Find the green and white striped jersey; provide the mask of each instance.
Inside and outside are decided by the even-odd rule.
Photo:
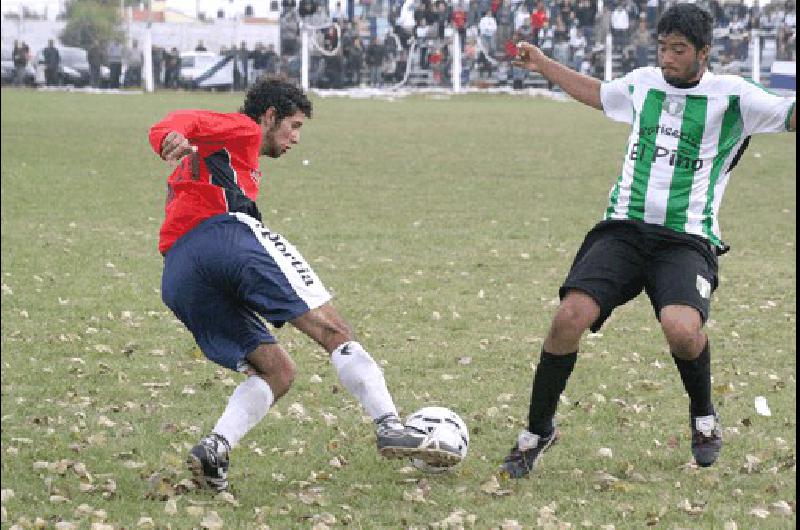
[[[720,246],[720,232],[717,217],[723,194],[731,171],[738,161],[751,134],[786,131],[795,100],[777,96],[740,77],[706,72],[696,86],[686,89],[676,88],[666,83],[659,68],[638,68],[625,76],[601,85],[601,100],[605,114],[612,119],[632,125],[621,173],[610,193],[605,219],[634,219],[667,227],[676,231],[700,235]]]

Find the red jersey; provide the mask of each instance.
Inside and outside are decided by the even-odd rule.
[[[537,10],[530,14],[531,20],[531,28],[535,30],[540,29],[545,26],[548,21],[548,17],[546,11],[542,10]]]
[[[454,26],[458,29],[462,29],[466,27],[467,13],[460,9],[455,9],[452,14],[452,21]]]
[[[179,238],[209,217],[231,211],[243,212],[261,220],[255,201],[258,195],[261,177],[259,169],[259,150],[262,137],[260,125],[246,115],[237,113],[220,113],[202,110],[174,111],[150,128],[149,138],[152,148],[160,155],[162,142],[168,133],[175,131],[186,137],[191,144],[197,147],[198,161],[193,171],[192,157],[186,156],[168,178],[165,218],[160,230],[159,251],[164,255]]]

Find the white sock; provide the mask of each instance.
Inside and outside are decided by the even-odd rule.
[[[251,375],[235,389],[229,400],[226,408],[213,430],[213,432],[223,436],[229,443],[231,447],[235,447],[244,435],[263,419],[274,401],[273,392],[265,380],[258,376]]]
[[[331,355],[332,362],[342,384],[360,403],[368,415],[376,420],[388,414],[397,415],[397,410],[389,392],[381,369],[369,354],[357,341],[350,341],[339,346]]]

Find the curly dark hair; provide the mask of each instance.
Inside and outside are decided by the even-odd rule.
[[[657,25],[657,35],[664,36],[673,33],[678,33],[684,36],[698,50],[711,45],[713,37],[713,17],[710,12],[692,3],[680,3],[671,7],[664,12]]]
[[[312,104],[301,89],[284,77],[272,76],[262,76],[246,92],[244,103],[239,112],[248,116],[257,122],[270,107],[274,107],[276,111],[276,119],[279,121],[300,111],[309,119],[312,114]]]

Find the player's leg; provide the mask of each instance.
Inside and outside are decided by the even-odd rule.
[[[419,433],[404,427],[400,421],[381,369],[362,345],[355,340],[349,326],[330,303],[331,296],[311,267],[294,246],[279,234],[274,233],[252,218],[236,214],[236,218],[251,231],[253,237],[246,240],[251,249],[248,265],[243,272],[240,290],[243,301],[277,327],[289,322],[318,343],[330,354],[332,362],[342,384],[359,402],[367,413],[375,420],[378,428],[378,448],[384,456],[400,456],[402,452],[411,453],[435,464],[451,462],[436,460],[453,456],[449,454],[441,455],[424,447],[425,437]]]
[[[265,415],[274,401],[288,390],[294,375],[294,364],[252,309],[240,301],[240,294],[248,289],[242,285],[240,271],[246,269],[244,263],[249,261],[247,249],[238,248],[242,227],[225,214],[208,220],[183,237],[166,255],[162,280],[162,297],[165,303],[185,325],[206,357],[220,366],[246,374],[247,378],[237,386],[210,434],[202,438],[189,454],[188,465],[199,485],[220,491],[228,487],[227,475],[231,450]]]
[[[529,410],[527,430],[523,431],[501,467],[501,472],[513,478],[520,478],[529,474],[544,452],[557,438],[554,420],[559,399],[575,366],[580,339],[587,329],[598,330],[616,306],[621,305],[637,295],[643,287],[642,267],[644,263],[637,231],[629,225],[618,223],[601,223],[588,234],[559,293],[562,299],[542,348],[540,360],[534,375]]]
[[[426,434],[413,429],[403,426],[385,380],[382,370],[372,357],[359,342],[355,340],[349,326],[329,302],[291,320],[291,324],[321,345],[331,356],[331,361],[342,384],[359,402],[376,424],[377,430],[377,444],[379,452],[387,458],[397,458],[413,456],[435,465],[448,465],[460,461],[460,453],[457,448],[442,444],[429,448]]]
[[[654,260],[648,272],[647,289],[690,402],[690,416],[693,455],[700,466],[709,466],[717,460],[722,445],[721,426],[712,399],[710,352],[709,340],[703,328],[709,314],[711,295],[717,284],[717,259],[706,245],[691,241],[691,236],[686,236],[688,243],[667,245]]]

